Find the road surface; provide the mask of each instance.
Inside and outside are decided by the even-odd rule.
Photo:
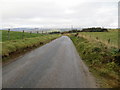
[[[95,88],[96,86],[94,79],[88,70],[88,69],[82,61],[79,56],[72,42],[69,37],[65,36],[63,36],[49,43],[30,52],[18,58],[13,62],[7,65],[3,66],[3,74],[2,72],[3,78],[3,88]]]

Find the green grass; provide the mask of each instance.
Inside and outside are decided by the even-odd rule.
[[[117,47],[118,45],[118,30],[114,31],[116,30],[112,30],[108,32],[82,32],[79,34],[84,35],[90,39],[94,39],[99,38],[97,39],[104,43],[107,43],[108,45],[112,45]],[[110,38],[110,43],[108,43],[108,41]]]
[[[23,32],[11,31],[10,32],[10,40],[8,40],[8,31],[4,30],[2,30],[2,42],[13,40],[15,40],[22,39],[23,33]],[[24,32],[24,39],[25,38],[29,38],[36,37],[45,36],[43,34],[31,33],[33,34],[27,33],[29,32]]]
[[[60,34],[52,34],[54,35],[46,34],[41,35],[43,34],[36,34],[34,33],[30,35],[30,33],[24,33],[24,39],[20,38],[22,37],[22,32],[11,31],[10,34],[10,40],[7,39],[7,31],[2,31],[2,42],[0,42],[0,46],[2,46],[2,48],[0,50],[0,55],[2,55],[4,57],[8,57],[13,53],[19,51],[21,52],[28,48],[36,47],[44,44],[48,42],[61,36]]]
[[[82,59],[89,67],[90,71],[94,74],[97,79],[98,77],[98,81],[100,84],[101,82],[100,87],[109,88],[114,88],[119,87],[120,81],[120,63],[118,58],[120,57],[120,52],[119,54],[118,49],[114,48],[112,48],[110,49],[105,46],[102,43],[98,42],[100,43],[93,41],[94,42],[89,42],[88,40],[81,37],[76,37],[73,35],[71,36],[70,37],[75,45],[78,52]]]

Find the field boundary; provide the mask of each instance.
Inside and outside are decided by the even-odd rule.
[[[32,50],[36,48],[44,45],[50,42],[51,41],[56,39],[60,37],[59,35],[57,36],[55,36],[48,38],[45,36],[44,37],[45,39],[41,41],[42,40],[38,40],[38,42],[34,43],[32,43],[32,45],[25,46],[21,48],[16,48],[16,50],[14,51],[8,52],[7,55],[3,55],[2,53],[2,60],[3,64],[9,62],[11,58],[12,59],[19,57],[21,55],[26,53],[27,52]],[[38,38],[40,37],[36,37],[31,39],[33,39],[33,40]],[[21,41],[22,43],[25,41]],[[15,45],[15,47],[16,47],[16,46]],[[2,51],[3,51],[3,50],[2,49]]]
[[[92,37],[88,35],[84,35],[79,33],[79,35],[77,36],[82,37],[88,40],[89,41],[94,42],[92,41],[100,42],[107,46],[109,48],[113,47],[118,49],[119,47],[115,45],[110,44],[106,41],[104,41],[99,39],[93,38],[95,37],[91,38]]]

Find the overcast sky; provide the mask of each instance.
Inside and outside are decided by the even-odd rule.
[[[50,28],[48,27],[59,28],[69,27],[72,25],[75,27],[100,27],[108,27],[117,28],[118,26],[118,1],[120,0],[2,0],[0,1],[1,5],[0,10],[1,8],[0,17],[1,17],[0,22],[0,28],[13,27],[37,27],[41,28],[45,27]]]

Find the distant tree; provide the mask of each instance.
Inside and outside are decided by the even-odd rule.
[[[100,27],[96,28],[86,28],[81,31],[83,32],[108,32],[108,30],[104,28],[98,28]]]
[[[60,34],[59,30],[58,33],[56,30],[55,32],[51,32],[48,34]]]

